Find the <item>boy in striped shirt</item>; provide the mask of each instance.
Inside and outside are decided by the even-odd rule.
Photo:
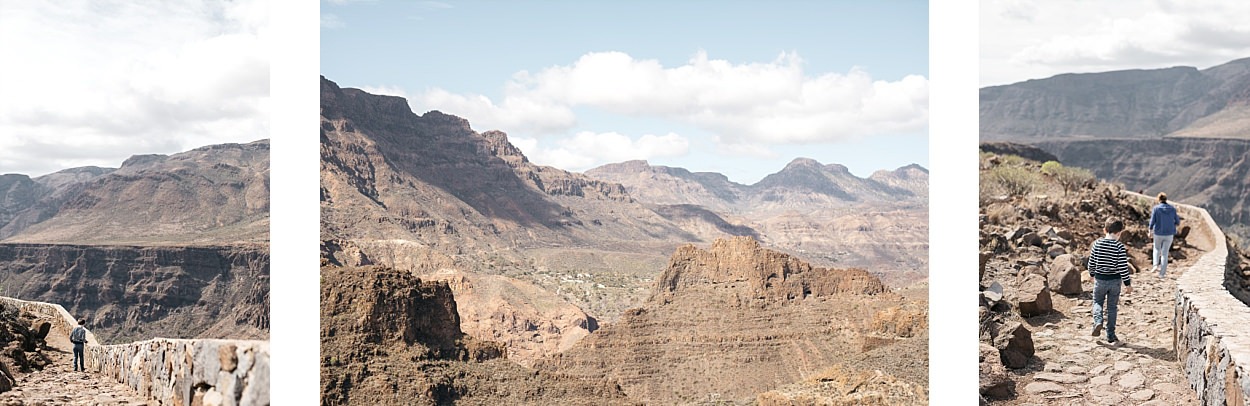
[[[1093,316],[1093,325],[1092,336],[1099,336],[1103,326],[1103,312],[1105,303],[1106,317],[1107,343],[1116,344],[1120,342],[1115,333],[1115,329],[1119,297],[1121,293],[1121,282],[1124,287],[1124,294],[1131,294],[1132,288],[1126,247],[1118,240],[1124,228],[1123,222],[1115,218],[1109,218],[1106,222],[1104,228],[1106,236],[1095,241],[1091,247],[1091,253],[1087,262],[1087,268],[1095,283],[1093,295],[1094,303],[1092,310]]]

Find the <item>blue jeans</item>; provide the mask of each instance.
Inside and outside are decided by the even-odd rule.
[[[74,343],[73,353],[74,357],[74,371],[85,371],[84,360],[84,343]]]
[[[1103,323],[1103,317],[1104,303],[1106,310],[1106,331],[1108,340],[1116,339],[1115,328],[1118,309],[1118,300],[1120,295],[1122,283],[1121,279],[1105,280],[1094,278],[1095,284],[1093,296],[1094,304],[1092,309],[1094,325],[1099,325]]]
[[[1174,237],[1173,235],[1153,235],[1153,247],[1152,262],[1153,266],[1159,268],[1159,274],[1161,277],[1166,275],[1168,256]]]

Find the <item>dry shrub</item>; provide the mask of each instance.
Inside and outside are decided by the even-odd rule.
[[[988,176],[992,182],[996,184],[1003,192],[1010,196],[1020,197],[1029,195],[1041,186],[1042,181],[1039,175],[1025,168],[1012,165],[1001,165],[988,171]]]

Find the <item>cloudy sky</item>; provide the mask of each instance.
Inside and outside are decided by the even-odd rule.
[[[91,165],[115,168],[130,155],[155,153],[168,154],[217,143],[248,142],[269,137],[269,55],[266,42],[269,3],[263,0],[209,1],[190,0],[135,2],[120,0],[73,0],[52,2],[30,1],[0,2],[0,77],[0,173],[21,173],[38,176],[66,168]]]
[[[928,167],[928,13],[925,1],[867,2],[780,2],[775,4],[755,2],[632,2],[619,4],[550,1],[541,3],[426,1],[392,2],[338,0],[321,3],[321,71],[341,86],[406,97],[416,113],[437,110],[467,118],[476,131],[501,130],[536,163],[580,172],[605,163],[636,159],[698,171],[718,171],[741,183],[753,183],[799,156],[846,165],[858,176],[915,163]]]
[[[1163,68],[1177,66],[1190,66],[1203,69],[1250,56],[1250,1],[1236,0],[982,0],[980,4],[980,86],[1007,84],[1064,73],[1097,72],[1114,70]]]

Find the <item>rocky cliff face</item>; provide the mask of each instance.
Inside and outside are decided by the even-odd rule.
[[[87,318],[92,331],[105,343],[127,342],[155,337],[268,339],[269,322],[269,259],[266,247],[168,247],[90,246],[35,244],[0,244],[0,282],[5,295],[23,299],[61,304],[75,316]]]
[[[631,398],[646,403],[668,404],[709,401],[750,401],[758,394],[823,370],[884,343],[867,337],[873,319],[892,324],[891,317],[877,317],[879,311],[908,301],[885,290],[883,283],[861,270],[815,268],[787,255],[762,249],[750,238],[740,237],[716,242],[707,250],[684,246],[675,252],[668,267],[656,282],[655,292],[641,307],[627,311],[617,322],[607,325],[582,340],[573,349],[539,362],[537,368],[588,377],[606,376],[617,381]],[[885,346],[907,338],[892,334]],[[909,364],[913,371],[921,365]]]
[[[697,241],[700,237],[677,222],[634,200],[621,185],[530,163],[501,131],[474,132],[466,120],[434,111],[421,115],[411,113],[402,99],[372,95],[356,89],[344,88],[322,79],[321,188],[323,256],[335,263],[350,265],[380,264],[411,270],[427,279],[462,278],[467,282],[452,285],[457,294],[467,299],[460,304],[461,326],[471,335],[508,342],[511,355],[520,361],[566,347],[591,331],[595,318],[578,307],[614,317],[624,306],[642,299],[654,270],[639,264],[663,263],[663,254],[682,242]],[[712,226],[707,233],[724,233]]]
[[[160,245],[262,243],[268,242],[269,141],[262,140],[246,144],[227,144],[208,146],[172,155],[143,155],[130,158],[117,169],[89,167],[69,169],[32,179],[23,175],[5,175],[0,180],[0,239],[7,242]]]
[[[584,380],[530,370],[504,359],[502,345],[470,338],[459,329],[457,305],[447,282],[425,282],[408,273],[383,267],[346,268],[328,267],[322,269],[321,298],[321,404],[439,405],[453,403],[490,404],[629,404],[618,387],[604,381]]]
[[[1056,139],[1077,136],[1147,139],[1168,135],[1231,138],[1245,138],[1250,126],[1247,91],[1250,86],[1250,57],[1203,70],[1190,67],[1062,75],[1008,85],[983,88],[980,92],[981,137],[983,141]]]

